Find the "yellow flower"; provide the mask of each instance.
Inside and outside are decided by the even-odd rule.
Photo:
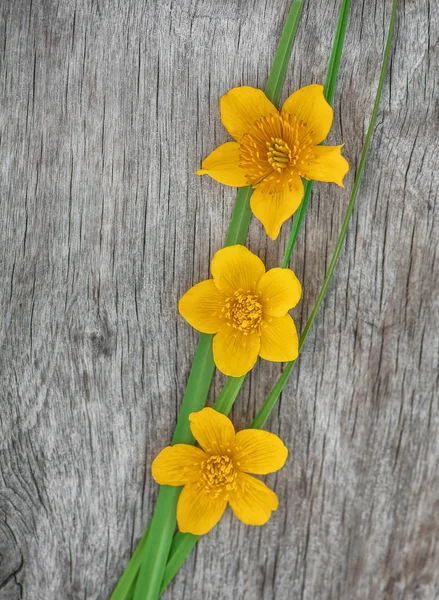
[[[225,416],[209,407],[189,415],[191,431],[201,448],[183,444],[178,444],[164,448],[152,463],[152,476],[160,485],[184,486],[178,500],[177,513],[178,526],[181,532],[187,532],[197,535],[205,534],[219,522],[229,502],[236,517],[248,525],[264,525],[278,506],[277,496],[261,481],[246,473],[263,475],[277,471],[283,466],[288,455],[288,450],[278,436],[265,431],[252,429],[235,432],[232,422]]]
[[[216,334],[213,341],[213,356],[217,368],[227,376],[240,377],[250,370],[256,362],[258,356],[269,361],[280,362],[295,360],[298,354],[298,338],[295,325],[288,311],[298,303],[301,295],[301,285],[292,270],[281,268],[274,268],[266,272],[263,262],[245,247],[240,245],[233,245],[218,251],[212,260],[211,267],[213,278],[199,283],[186,292],[179,302],[179,312],[191,326],[203,333]]]
[[[292,94],[285,102],[279,112],[261,90],[246,86],[232,89],[221,98],[221,119],[228,132],[237,141],[224,143],[215,150],[203,161],[201,170],[196,173],[200,175],[207,174],[221,183],[236,187],[251,185],[256,189],[251,198],[251,211],[263,224],[268,235],[273,239],[277,238],[281,225],[299,208],[304,192],[303,179],[336,183],[343,188],[343,178],[349,170],[349,165],[341,153],[342,146],[322,146],[318,145],[327,137],[332,124],[333,112],[323,95],[323,86],[314,84],[302,88]]]

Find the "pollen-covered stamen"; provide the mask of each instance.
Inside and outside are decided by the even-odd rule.
[[[284,112],[275,114],[270,114],[258,120],[246,134],[241,138],[240,147],[240,166],[245,172],[248,184],[255,187],[260,185],[263,192],[272,193],[280,191],[286,186],[292,187],[292,177],[299,175],[303,178],[305,168],[313,157],[312,152],[314,144],[306,123],[300,120],[295,116]]]
[[[201,476],[199,482],[205,492],[209,494],[214,498],[221,494],[227,494],[237,488],[237,473],[234,466],[232,458],[227,455],[212,455],[208,460],[204,461],[201,466]]]
[[[280,172],[290,163],[292,158],[292,154],[290,149],[286,143],[280,138],[271,138],[271,141],[266,141],[267,151],[267,156],[269,164],[277,171]]]
[[[235,292],[233,296],[227,299],[224,312],[225,317],[231,326],[245,332],[253,331],[259,327],[262,317],[262,306],[258,296],[251,293],[240,290]]]

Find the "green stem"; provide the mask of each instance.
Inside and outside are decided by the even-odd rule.
[[[287,381],[295,363],[295,361],[290,361],[287,365],[277,381],[275,385],[251,424],[249,428],[261,429],[264,425],[275,405],[279,396],[283,389]],[[299,342],[299,353],[301,346]],[[301,336],[300,342],[302,342],[302,338]]]
[[[180,489],[167,486],[161,486],[151,524],[150,533],[144,549],[144,557],[139,573],[133,600],[157,600],[166,565],[176,521],[175,513]],[[212,336],[204,336],[205,344],[202,344],[202,334],[196,353],[172,443],[195,443],[190,433],[188,416],[192,412],[199,410],[204,406],[213,374],[213,362],[211,350]],[[295,34],[303,5],[303,0],[295,0],[289,12],[274,60],[272,69],[268,79],[266,93],[269,99],[277,103],[283,82]],[[239,190],[226,239],[226,245],[245,242],[251,217],[250,202],[252,187],[247,187]]]
[[[294,216],[288,241],[281,267],[286,268],[289,264],[293,250],[297,240],[302,224],[304,217],[310,198],[313,186],[313,181],[307,181],[304,186],[304,196],[300,205]]]
[[[174,536],[163,578],[160,594],[162,594],[199,539],[199,536],[178,532]],[[228,378],[213,406],[214,409],[227,415],[230,411],[241,387],[244,380],[244,376],[237,378]]]
[[[343,0],[340,11],[325,83],[325,96],[330,104],[333,98],[341,57],[350,5],[350,0]],[[294,222],[283,261],[281,267],[287,267],[300,229],[312,189],[312,182],[307,182],[303,201]],[[228,414],[246,377],[241,377],[234,380],[228,379],[214,406],[219,411]],[[240,221],[249,222],[251,215],[249,201],[251,194],[251,188],[245,188],[241,191],[242,197],[241,204],[234,209],[244,216],[238,221],[235,229],[229,228],[226,244],[236,243],[237,234],[240,228]],[[290,11],[289,18],[291,22],[291,32],[290,36],[286,26],[281,37],[279,44],[290,52],[294,36],[301,13],[303,2],[294,3]],[[276,104],[278,103],[281,89],[280,78],[272,71],[265,90],[266,95]],[[285,75],[287,61],[276,58],[273,64],[273,71],[277,65],[282,75],[282,80]],[[172,565],[178,565],[178,558],[186,556],[179,548],[178,543],[176,554],[172,561]],[[195,536],[191,536],[190,543],[185,541],[191,549],[196,542]],[[184,536],[178,538],[185,540]]]
[[[235,203],[231,219],[226,237],[225,246],[228,246],[236,244],[244,244],[246,239],[252,214],[250,207],[250,199],[253,189],[250,185],[249,187],[240,188],[237,194]]]
[[[173,443],[177,443],[176,439],[184,438],[186,433],[190,433],[188,417],[190,413],[200,409],[204,406],[214,371],[214,365],[211,350],[212,336],[201,334],[194,359],[185,395],[182,404],[174,435]],[[245,187],[238,191],[236,200],[226,239],[225,246],[240,243],[244,243],[247,235],[251,216],[249,201],[252,191],[252,187]],[[111,600],[129,600],[133,598],[135,582],[147,548],[146,547],[146,537],[144,536],[136,551],[131,558],[111,597]],[[170,488],[160,492],[156,502],[168,506],[176,504],[180,489]],[[199,386],[200,400],[205,390],[205,398],[199,408],[195,408],[194,390],[195,386]],[[175,530],[175,522],[169,521],[167,525],[167,531]],[[190,436],[187,441],[181,441],[178,443],[194,443]],[[163,553],[166,552],[167,545],[163,544]],[[162,560],[162,554],[158,554],[157,560]],[[192,391],[189,396],[187,390]],[[150,577],[148,573],[143,577]],[[169,509],[169,515],[173,511]],[[223,393],[227,392],[227,387]]]
[[[282,32],[269,76],[266,83],[265,92],[266,96],[277,106],[279,101],[281,91],[285,76],[292,47],[303,6],[303,0],[295,0],[290,9],[284,28]],[[250,198],[254,189],[250,186],[238,190],[236,201],[226,239],[225,245],[243,244],[246,238],[252,213],[250,207]]]
[[[341,7],[338,19],[336,31],[330,57],[324,89],[324,95],[328,103],[332,105],[334,95],[337,81],[341,58],[344,42],[350,8],[351,0],[344,0]]]
[[[110,600],[131,600],[134,593],[135,585],[139,569],[143,559],[143,554],[150,528],[148,526],[131,558],[112,595]]]
[[[303,0],[295,0],[292,4],[285,23],[279,42],[270,73],[265,88],[265,94],[276,107],[278,105],[283,84],[296,32],[303,8]]]
[[[224,385],[213,406],[214,409],[224,414],[228,414],[229,413],[240,390],[245,379],[245,375],[237,378],[229,377]]]
[[[172,580],[196,544],[199,538],[199,536],[188,533],[177,532],[174,537],[167,565],[164,574],[162,584],[160,591],[160,595],[164,592],[166,588]]]
[[[303,346],[316,315],[324,298],[342,247],[355,203],[361,181],[375,123],[386,73],[394,27],[397,4],[398,0],[393,0],[392,10],[386,46],[384,52],[377,92],[370,122],[362,152],[360,161],[353,188],[347,210],[326,277],[316,302],[299,341],[299,354]],[[198,537],[190,534],[177,533],[174,539],[160,594],[165,590],[197,542]],[[284,370],[249,428],[262,428],[267,420],[283,389],[294,366],[295,361],[290,361]]]
[[[205,406],[206,401],[215,367],[212,354],[212,342],[213,336],[208,334],[200,334],[199,341],[196,350],[191,371],[188,380],[179,415],[172,440],[172,444],[182,443],[187,444],[195,444],[195,439],[190,431],[189,417],[190,413],[199,410]],[[152,537],[152,530],[150,534]]]
[[[350,7],[350,0],[343,0],[340,10],[330,58],[325,82],[324,93],[327,100],[331,105],[333,98],[338,74]],[[305,185],[305,189],[304,198],[294,220],[288,244],[281,265],[284,269],[288,266],[295,243],[302,224],[306,208],[308,204],[312,189],[313,182],[309,181]],[[274,80],[271,82],[269,77],[265,92],[267,96],[272,89],[273,96],[272,100],[278,102],[280,94],[280,89],[275,88]],[[294,5],[292,6],[289,17],[291,16],[295,33],[302,8],[303,3],[302,0],[293,14]],[[242,377],[239,384],[237,381],[233,386],[235,395],[231,403],[232,405],[246,377]],[[221,391],[221,395],[225,393],[227,398],[228,389],[226,381],[225,388]],[[284,29],[279,46],[285,33]],[[239,386],[236,390],[235,385]],[[246,190],[250,188],[242,188]]]
[[[299,353],[305,341],[325,296],[343,245],[346,236],[349,223],[358,193],[372,136],[374,129],[386,73],[392,40],[398,0],[393,0],[391,16],[387,40],[383,57],[378,86],[372,113],[353,188],[342,226],[321,290],[301,336],[299,344]],[[267,420],[283,389],[296,361],[291,361],[286,367],[251,424],[250,428],[262,428]]]
[[[176,505],[181,488],[166,486],[161,486],[157,500],[155,510],[150,525],[150,530],[143,553],[143,560],[139,572],[134,595],[134,600],[156,600],[159,591],[176,524]],[[205,405],[214,369],[214,365],[211,348],[212,342],[212,335],[201,334],[183,399],[172,443],[194,444],[195,440],[191,432],[188,418],[190,413],[202,409]]]
[[[332,105],[341,59],[350,7],[350,0],[343,0],[340,10],[334,39],[327,71],[324,89],[324,94],[328,103]],[[304,196],[301,204],[294,216],[289,238],[282,263],[283,268],[287,267],[290,261],[293,250],[296,243],[310,198],[313,186],[313,181],[306,181],[304,188]]]

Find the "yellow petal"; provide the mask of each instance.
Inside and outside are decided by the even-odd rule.
[[[277,238],[282,225],[299,207],[303,197],[304,189],[301,179],[297,176],[292,183],[293,187],[291,191],[286,185],[282,190],[270,194],[267,192],[263,193],[260,187],[257,187],[251,197],[250,202],[251,209],[254,215],[260,220],[264,227],[268,236],[273,240]]]
[[[200,282],[187,291],[182,297],[179,302],[178,308],[180,313],[189,324],[200,332],[211,334],[216,333],[224,324],[224,320],[221,320],[222,311],[224,308],[226,300],[226,296],[218,290],[212,279]]]
[[[275,362],[285,362],[295,360],[298,355],[298,337],[296,328],[293,319],[288,315],[278,318],[273,316],[269,320],[264,320],[265,327],[262,328],[261,341],[259,356],[264,359]]]
[[[269,114],[277,114],[278,112],[276,108],[266,96],[262,90],[257,89],[247,86],[232,89],[222,97],[220,102],[221,118],[224,126],[232,137],[239,141],[244,134],[249,132],[256,121]]]
[[[301,121],[305,127],[305,133],[310,135],[312,140],[316,145],[321,143],[327,136],[330,130],[332,124],[333,114],[332,108],[325,99],[323,93],[323,86],[318,84],[313,84],[304,87],[293,93],[285,102],[281,111],[296,117],[299,122]]]
[[[229,326],[219,331],[214,338],[213,343],[213,354],[215,365],[221,372],[230,377],[240,377],[252,369],[256,362],[260,347],[260,335],[256,332],[244,332]]]
[[[189,415],[190,426],[192,434],[204,450],[210,455],[220,454],[232,449],[234,447],[235,431],[231,420],[224,415],[211,408],[205,408],[200,411],[194,412]]]
[[[211,263],[211,269],[214,281],[217,288],[229,296],[233,295],[237,291],[247,291],[254,292],[260,279],[265,272],[265,267],[263,263],[257,256],[241,245],[232,245],[217,251]]]
[[[239,431],[236,435],[235,440],[235,450],[233,456],[234,463],[240,471],[262,475],[274,472],[282,468],[288,456],[288,450],[280,438],[276,435],[267,431],[252,429]]]
[[[177,519],[179,530],[183,533],[190,533],[194,535],[201,535],[205,534],[216,525],[221,518],[227,505],[225,497],[221,494],[218,498],[213,499],[211,494],[207,494],[204,489],[195,484],[191,484],[185,486],[180,494],[177,506]]]
[[[199,448],[190,445],[182,444],[177,444],[165,448],[161,451],[152,463],[152,475],[155,481],[161,485],[179,486],[191,482],[197,481],[200,476],[200,466],[202,462],[208,458],[205,452]]]
[[[196,171],[198,175],[206,174],[222,184],[237,187],[242,187],[248,185],[245,175],[245,171],[239,166],[239,151],[240,145],[236,142],[228,142],[223,144],[216,149],[203,161],[201,170]]]
[[[258,284],[258,292],[261,293],[261,299],[263,306],[263,313],[270,316],[281,317],[297,304],[300,299],[302,290],[300,282],[292,270],[283,268],[273,268],[264,274]]]
[[[337,146],[318,146],[312,149],[312,157],[308,157],[306,166],[301,167],[301,171],[306,179],[315,180],[325,182],[332,182],[337,184],[341,187],[344,187],[343,183],[343,179],[349,170],[349,165],[347,161],[341,154],[342,145]]]
[[[276,494],[271,490],[261,481],[251,476],[244,473],[238,473],[238,489],[229,495],[229,502],[236,517],[246,524],[251,525],[263,525],[269,520],[272,511],[278,509],[278,500]]]

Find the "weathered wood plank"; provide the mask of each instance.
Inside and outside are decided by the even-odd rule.
[[[232,0],[113,2],[86,0],[50,2],[2,2],[0,90],[2,99],[0,153],[1,337],[0,370],[0,600],[107,599],[151,515],[157,489],[149,474],[152,458],[170,439],[197,337],[176,313],[176,300],[191,284],[207,276],[210,256],[222,245],[236,191],[194,174],[203,156],[228,138],[219,120],[218,98],[235,84],[263,87],[290,2]],[[291,452],[286,468],[268,480],[280,497],[280,508],[266,527],[253,530],[228,516],[200,543],[165,597],[176,599],[435,599],[439,597],[439,534],[438,285],[438,116],[439,18],[433,0],[405,1],[400,4],[390,72],[358,205],[331,291],[269,428],[282,436]],[[304,286],[304,297],[295,314],[299,326],[310,312],[338,233],[372,106],[390,12],[390,1],[354,0],[335,102],[335,121],[330,140],[343,140],[352,168],[344,193],[330,185],[317,185],[292,264]],[[283,97],[301,85],[323,80],[339,5],[337,0],[306,2]],[[280,365],[258,364],[232,413],[239,427],[247,425],[281,370]],[[252,223],[248,246],[272,266],[279,264],[289,231],[285,225],[279,242],[268,241],[257,221]],[[217,376],[212,397],[223,381]]]

